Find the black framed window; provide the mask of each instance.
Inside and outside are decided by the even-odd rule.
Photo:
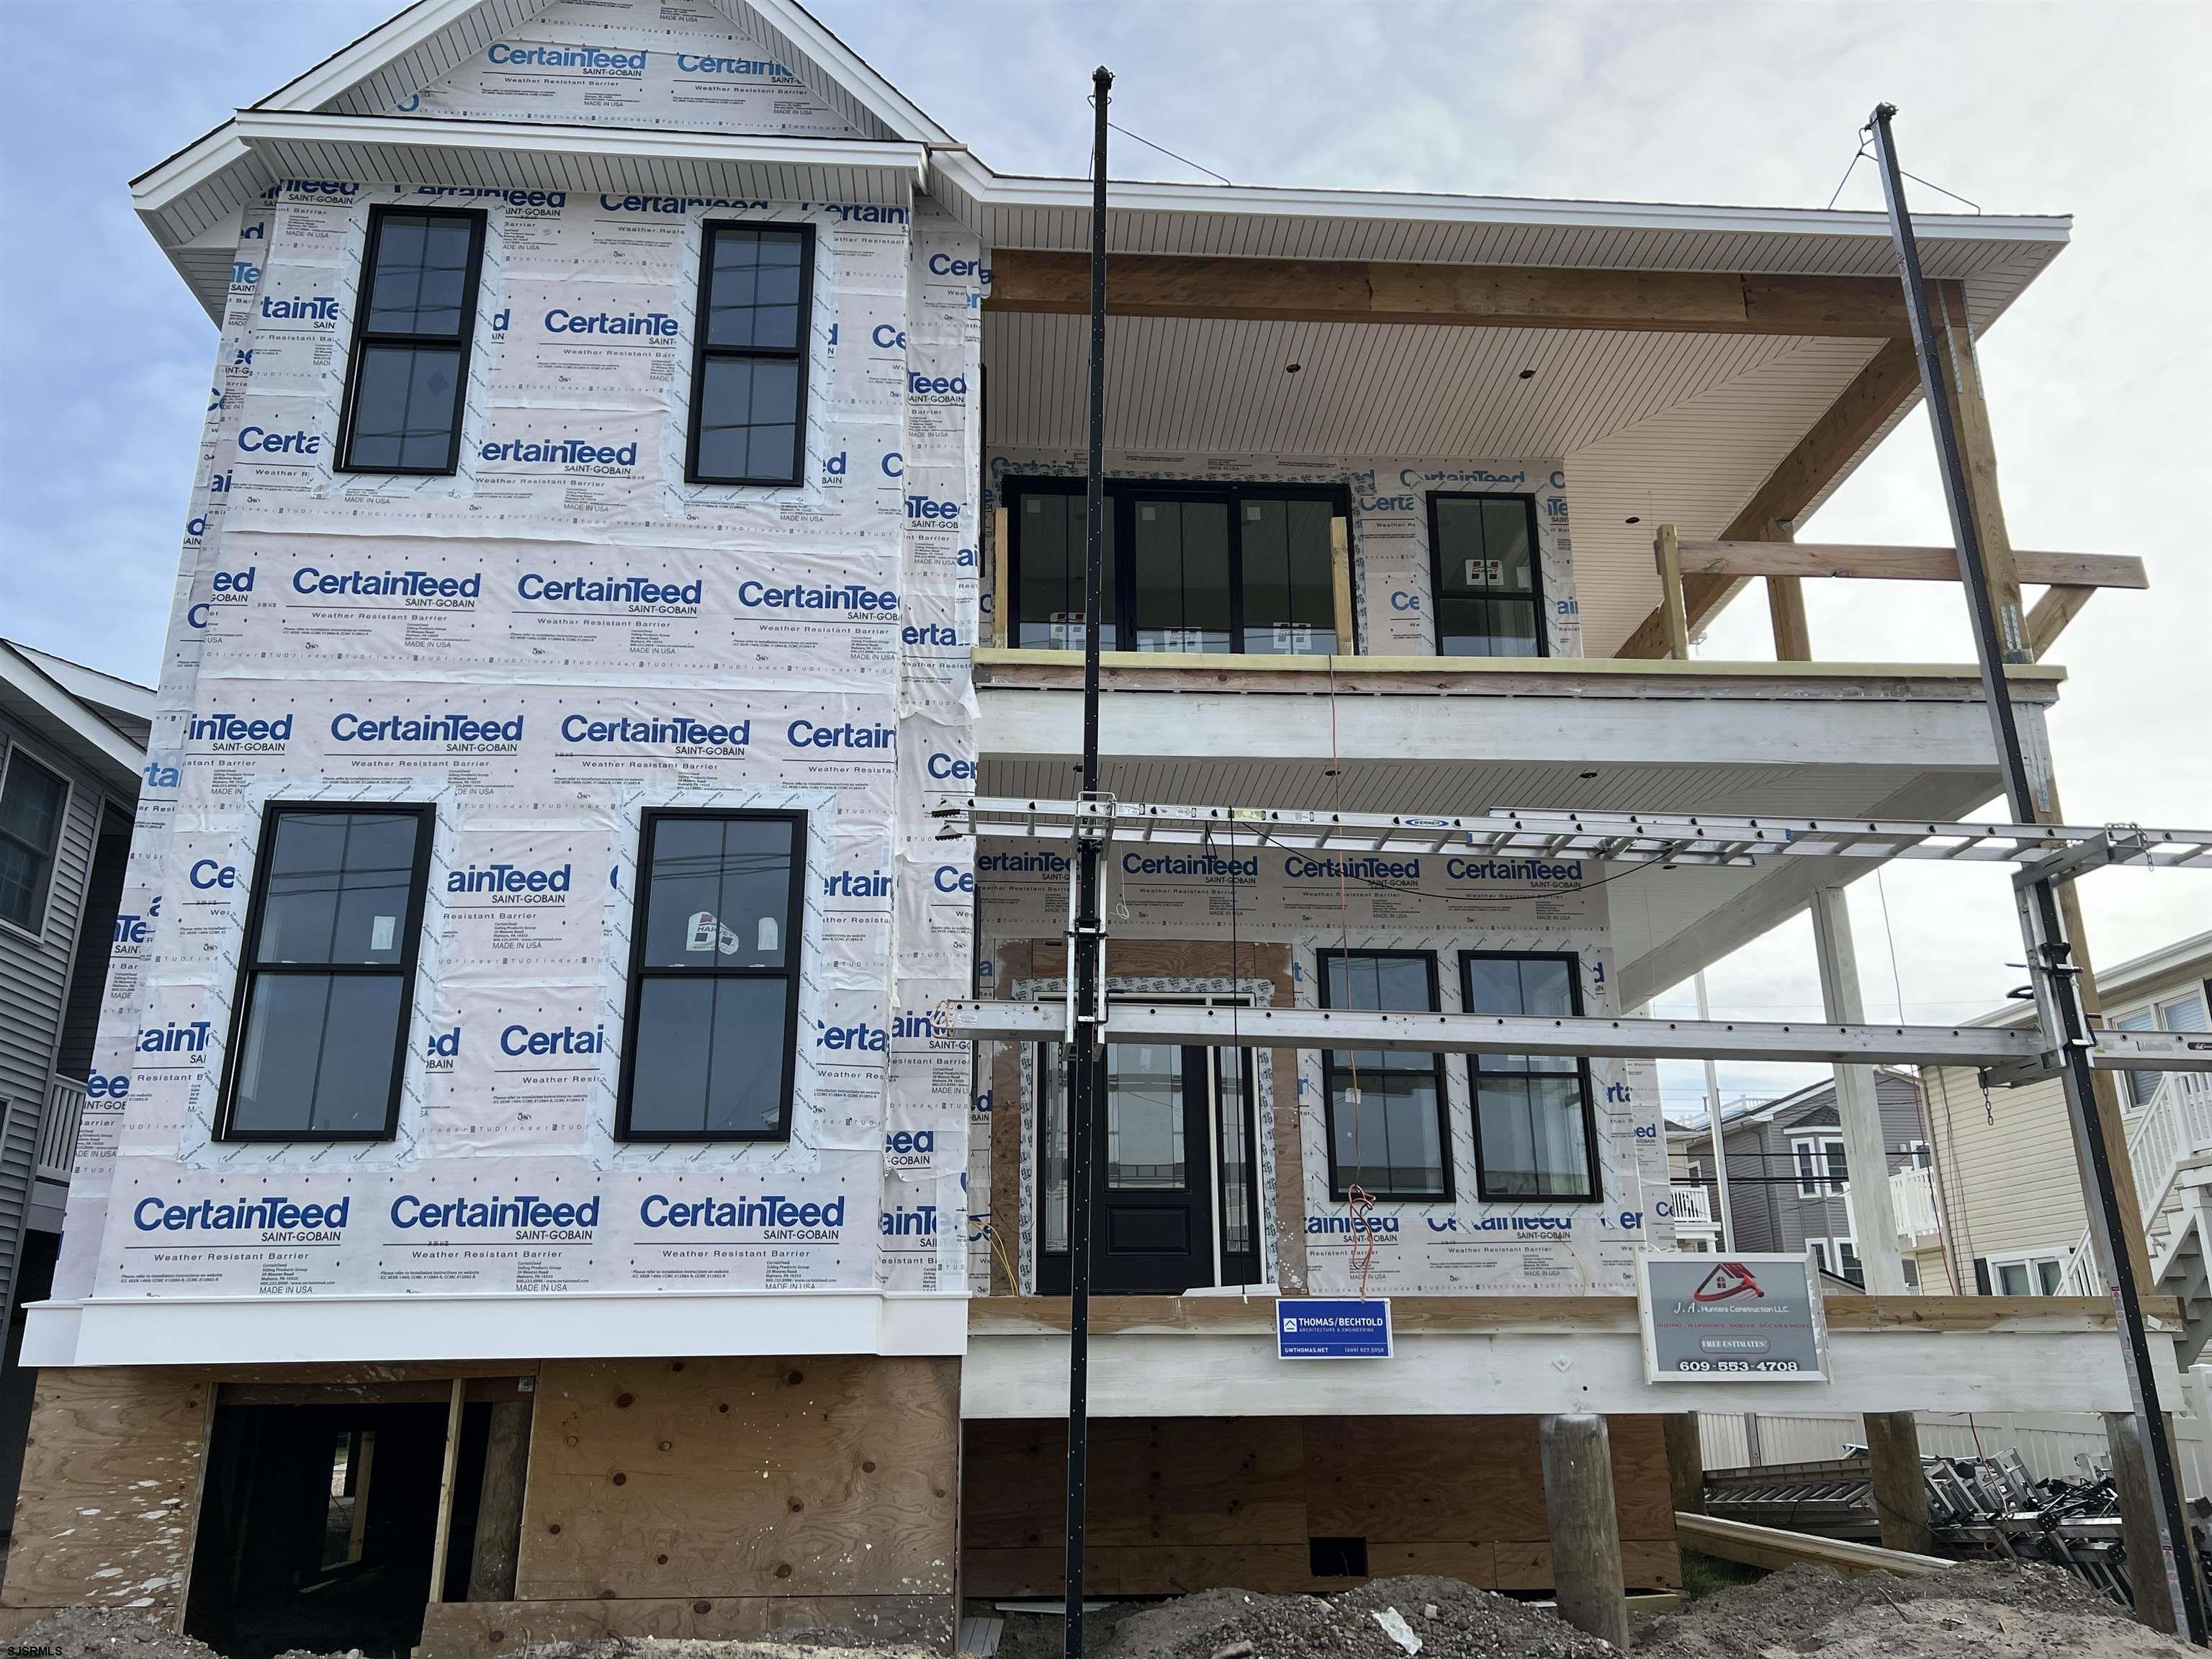
[[[1102,649],[1174,653],[1331,654],[1352,648],[1336,629],[1332,522],[1349,516],[1348,497],[1338,488],[1266,483],[1114,480],[1105,489]],[[1030,648],[1081,649],[1083,643],[1086,547],[1085,484],[1079,479],[1011,479],[1005,485],[1012,549],[1008,550],[1009,643]]]
[[[813,226],[711,222],[704,225],[686,473],[691,483],[797,484],[804,459],[807,370],[815,233]]]
[[[1534,496],[1432,491],[1429,497],[1432,604],[1438,655],[1491,657],[1547,655]]]
[[[271,805],[265,809],[248,916],[224,1091],[223,1139],[235,1140],[353,1140],[389,1139],[396,1129],[434,817],[428,805]]]
[[[8,750],[0,781],[0,919],[35,935],[43,932],[56,855],[70,790],[67,781],[14,745]]]
[[[362,472],[448,475],[458,470],[461,422],[479,284],[485,216],[482,212],[377,206],[371,210],[346,390],[339,471]]]
[[[1322,1054],[1332,1195],[1341,1200],[1354,1184],[1379,1199],[1449,1200],[1453,1188],[1443,1063],[1442,1054],[1339,1050]],[[1319,997],[1324,1008],[1397,1012],[1437,1011],[1437,964],[1433,954],[1352,950],[1323,951],[1320,957]]]
[[[1468,1056],[1470,1093],[1474,1104],[1479,1196],[1486,1200],[1537,1200],[1596,1202],[1601,1196],[1589,1063],[1577,1057],[1477,1054]],[[1581,1013],[1578,957],[1567,954],[1514,954],[1468,951],[1462,953],[1463,1011],[1496,1016],[1562,1017]]]
[[[665,810],[648,810],[643,817],[617,1133],[623,1139],[705,1141],[780,1139],[788,1136],[795,1059],[806,823],[804,813]]]

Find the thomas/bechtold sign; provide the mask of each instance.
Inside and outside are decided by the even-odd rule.
[[[1278,1298],[1276,1304],[1279,1358],[1370,1358],[1392,1357],[1392,1341],[1389,1301],[1385,1298]]]
[[[1729,1256],[1645,1251],[1638,1258],[1638,1295],[1648,1381],[1826,1381],[1825,1319],[1810,1256],[1772,1254]]]

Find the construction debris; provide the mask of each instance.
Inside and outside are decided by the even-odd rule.
[[[2166,1659],[2197,1651],[2177,1638],[2148,1630],[2073,1576],[2048,1565],[1970,1563],[1913,1579],[1878,1572],[1850,1577],[1818,1567],[1799,1566],[1703,1597],[1683,1613],[1656,1619],[1636,1640],[1638,1659],[1789,1659],[1817,1652],[1822,1659],[2031,1659],[2061,1651],[2079,1659]]]
[[[1232,1644],[1249,1644],[1255,1659],[1407,1659],[1407,1637],[1418,1642],[1424,1659],[1601,1659],[1615,1652],[1609,1644],[1565,1626],[1549,1611],[1443,1577],[1417,1576],[1376,1579],[1333,1596],[1272,1595],[1233,1589],[1213,1589],[1134,1609],[1115,1622],[1100,1650],[1103,1659],[1208,1659]]]

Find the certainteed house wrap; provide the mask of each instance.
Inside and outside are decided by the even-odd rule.
[[[960,1597],[1059,1593],[1071,1261],[1069,858],[1079,842],[1090,183],[996,173],[790,0],[424,0],[135,180],[137,210],[220,331],[121,911],[155,919],[109,982],[51,1298],[32,1309],[24,1353],[41,1373],[3,1616],[81,1602],[146,1610],[249,1659],[300,1646],[481,1656],[552,1637],[854,1627],[949,1644]],[[1863,213],[1124,183],[1109,185],[1101,782],[1118,812],[1103,861],[1108,1083],[1091,1143],[1091,1590],[1110,1596],[1428,1571],[1534,1593],[1556,1583],[1539,1419],[1594,1422],[1615,1498],[1595,1518],[1632,1589],[1679,1581],[1664,1420],[1692,1409],[1805,1409],[2130,1411],[2111,1301],[1906,1296],[1884,1182],[1850,1194],[1861,1287],[1805,1270],[1825,1361],[1721,1362],[1695,1387],[1638,1318],[1639,1261],[1676,1261],[1654,1055],[1710,1052],[1712,1029],[1593,1031],[1811,905],[1842,1035],[1727,1039],[1832,1060],[1850,1168],[1882,1169],[1876,1063],[2036,1064],[2033,1029],[1881,1034],[1862,1022],[1841,888],[1889,856],[1928,856],[2002,787],[1977,666],[1814,659],[1797,584],[1821,574],[1956,580],[1950,550],[1793,545],[1797,529],[1923,393],[1887,221]],[[2064,219],[1921,216],[1928,293],[1976,461],[1977,512],[2002,529],[1972,347],[2067,242]],[[2040,657],[2092,587],[2145,584],[2140,561],[2003,544],[1990,580],[2051,586],[2004,682],[2039,784],[2063,670]],[[1389,1301],[1389,1358],[1304,1360],[1276,1298]],[[1774,604],[1778,660],[1691,659],[1688,636],[1753,579]],[[1972,857],[2088,859],[2081,835],[1977,838]],[[2181,1327],[2155,1304],[2148,1352],[2170,1379]]]

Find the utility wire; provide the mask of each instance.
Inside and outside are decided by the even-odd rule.
[[[1107,124],[1112,130],[1182,164],[1207,175],[1225,185],[1234,186],[1231,180],[1206,167],[1153,142],[1109,119]]]

